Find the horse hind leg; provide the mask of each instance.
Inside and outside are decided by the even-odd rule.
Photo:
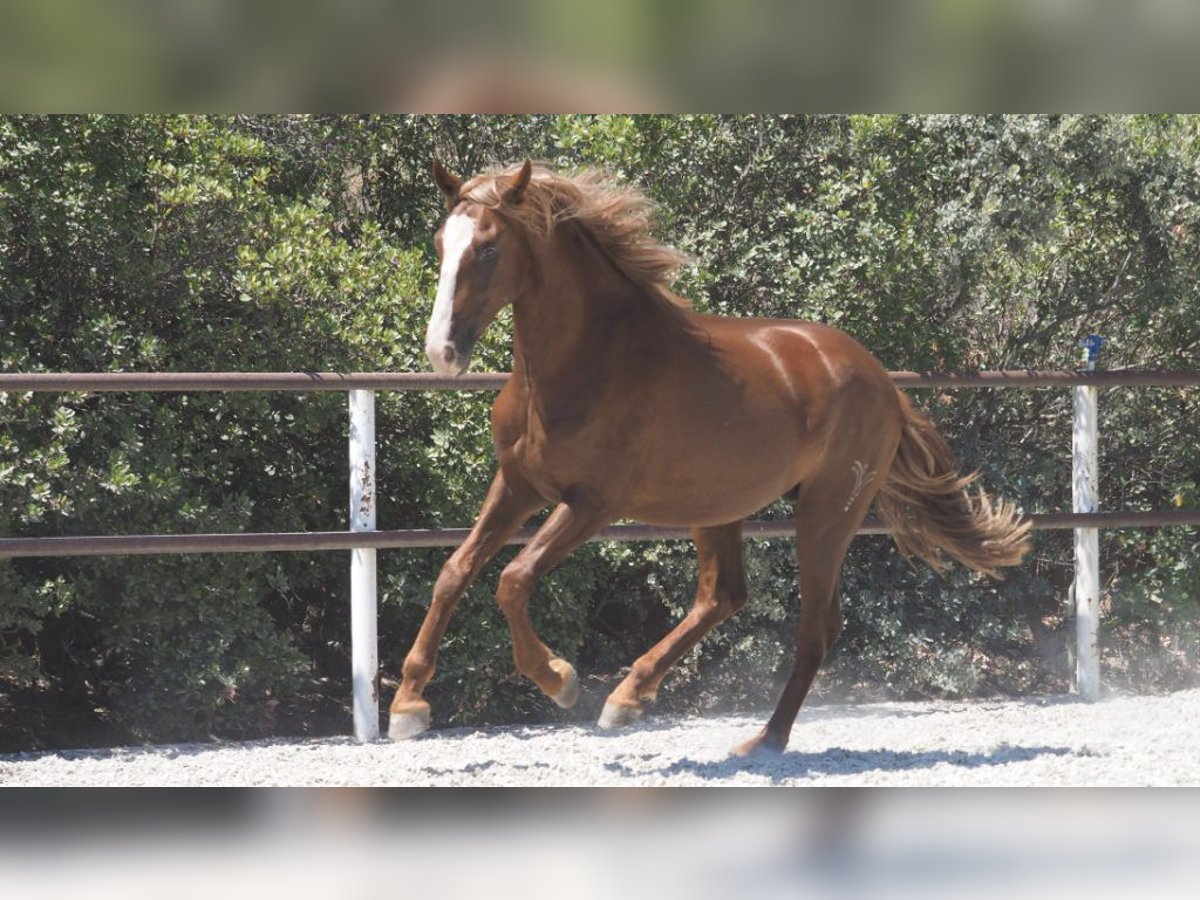
[[[666,636],[634,663],[625,679],[608,697],[598,723],[603,728],[614,728],[633,723],[643,712],[645,703],[653,701],[661,683],[672,667],[710,631],[742,608],[746,601],[747,593],[743,562],[742,521],[721,526],[695,529],[691,532],[699,560],[699,579],[694,605],[685,618]]]
[[[775,710],[762,732],[734,749],[733,754],[742,756],[760,752],[780,753],[785,749],[797,714],[824,659],[842,631],[843,619],[837,594],[844,557],[875,493],[878,469],[856,463],[824,477],[811,479],[800,491],[796,504],[796,540],[801,606],[799,621],[795,629],[795,656],[792,671]]]

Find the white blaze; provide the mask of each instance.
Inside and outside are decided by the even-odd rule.
[[[441,371],[445,365],[442,355],[444,348],[450,344],[450,333],[457,276],[462,256],[473,239],[475,223],[471,217],[463,213],[451,215],[447,220],[442,233],[442,259],[438,284],[433,311],[427,328],[426,351],[434,367]]]

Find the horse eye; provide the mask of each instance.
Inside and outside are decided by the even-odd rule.
[[[478,254],[481,259],[486,260],[494,259],[497,255],[498,252],[494,245],[486,245],[481,247]]]

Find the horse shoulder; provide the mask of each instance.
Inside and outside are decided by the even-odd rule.
[[[511,448],[518,442],[526,427],[527,403],[525,392],[518,377],[514,376],[509,378],[497,396],[492,406],[491,421],[494,444],[498,452]]]

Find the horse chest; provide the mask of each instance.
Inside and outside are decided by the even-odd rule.
[[[580,480],[581,460],[579,452],[574,451],[569,442],[546,437],[540,434],[526,432],[508,447],[501,449],[498,460],[506,472],[516,472],[550,500],[558,501]]]
[[[637,465],[636,454],[610,430],[579,416],[568,416],[549,421],[531,412],[497,431],[498,462],[506,473],[518,475],[533,486],[549,500],[558,502],[581,489],[591,495],[610,495],[614,488],[629,480]]]

